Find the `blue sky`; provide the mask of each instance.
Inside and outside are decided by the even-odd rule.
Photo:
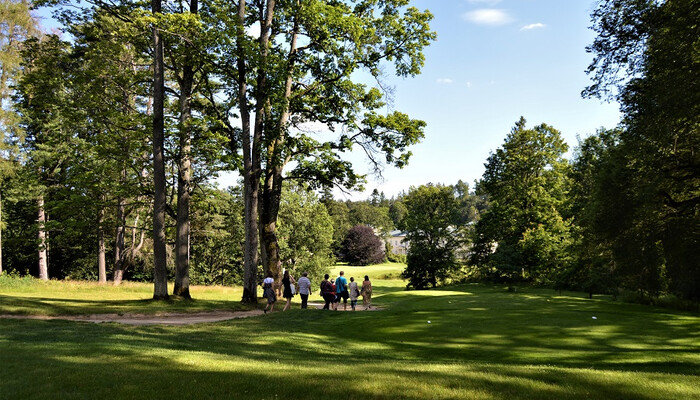
[[[414,0],[410,3],[421,10],[428,9],[435,15],[431,25],[439,38],[425,51],[426,61],[421,75],[411,78],[386,77],[394,89],[393,108],[427,122],[424,141],[412,148],[413,156],[408,166],[401,170],[387,167],[381,180],[369,175],[365,192],[348,195],[336,191],[337,197],[355,200],[366,199],[375,187],[390,197],[413,186],[429,183],[455,184],[460,179],[471,185],[483,175],[485,162],[490,153],[503,144],[503,140],[521,115],[527,119],[529,127],[545,122],[561,131],[571,150],[577,144],[577,136],[586,137],[601,127],[612,128],[618,124],[620,117],[618,103],[604,103],[597,99],[581,99],[580,92],[590,83],[585,71],[592,57],[584,50],[594,39],[595,33],[589,29],[594,0]],[[359,171],[365,171],[367,165],[359,150],[350,158]],[[222,174],[218,182],[223,187],[236,183],[238,174]],[[44,19],[43,26],[56,24],[49,19]]]
[[[485,162],[490,153],[503,144],[503,140],[520,116],[525,116],[530,127],[544,122],[559,129],[572,150],[577,142],[577,136],[586,137],[601,127],[613,128],[620,120],[619,107],[616,103],[603,103],[597,99],[582,99],[580,93],[590,81],[585,71],[592,57],[584,49],[596,36],[589,28],[594,0],[415,0],[411,3],[420,9],[428,9],[435,15],[431,25],[438,35],[437,40],[425,51],[426,61],[422,74],[414,78],[388,80],[395,87],[394,108],[427,122],[424,141],[413,148],[413,156],[408,166],[401,170],[388,167],[384,172],[384,181],[369,178],[366,192],[341,197],[357,200],[367,198],[374,187],[390,197],[413,186],[429,183],[453,184],[461,179],[471,185],[483,175]],[[359,157],[355,165],[361,168],[366,164]]]

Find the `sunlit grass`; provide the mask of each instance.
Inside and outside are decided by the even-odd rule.
[[[503,287],[471,284],[426,291],[404,291],[404,281],[372,278],[376,301],[384,311],[351,313],[297,309],[248,319],[177,327],[79,323],[66,321],[0,320],[0,398],[79,398],[131,399],[135,398],[344,399],[699,399],[700,395],[700,316],[604,299],[588,300],[586,294],[524,288],[512,294]],[[31,301],[31,312],[109,312],[118,305],[127,310],[209,310],[239,306],[240,289],[192,287],[195,302],[155,302],[148,300],[152,293],[152,285],[130,284],[117,288],[84,283],[49,282],[30,285],[32,289],[0,286],[0,312],[5,312],[19,301]]]
[[[145,283],[125,282],[118,286],[82,281],[43,281],[35,279],[15,279],[1,278],[0,283],[0,314],[31,315],[68,315],[109,313],[126,314],[124,313],[152,314],[166,312],[185,312],[246,309],[239,303],[243,291],[239,288],[216,286],[190,286],[191,293],[195,301],[173,298],[169,301],[152,301],[153,291],[153,284]]]

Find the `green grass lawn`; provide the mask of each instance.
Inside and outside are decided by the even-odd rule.
[[[700,399],[700,316],[597,298],[589,301],[584,294],[527,289],[512,293],[498,286],[464,285],[429,291],[403,291],[403,281],[374,279],[379,268],[392,268],[391,264],[364,272],[342,265],[348,277],[368,274],[373,281],[376,303],[385,309],[377,312],[337,312],[318,310],[298,310],[233,321],[185,326],[131,326],[114,323],[94,324],[84,322],[0,319],[0,399],[89,398],[130,399],[357,399]],[[177,311],[238,308],[239,290],[222,288],[193,288],[194,302],[149,302],[150,286],[130,284],[120,288],[53,282],[20,285],[0,285],[0,313],[17,312],[18,303],[31,300],[32,315],[45,306],[46,314],[67,310],[76,315],[83,306],[92,313],[104,306],[104,312],[112,312],[113,304],[128,303],[123,310],[160,311],[175,307]]]

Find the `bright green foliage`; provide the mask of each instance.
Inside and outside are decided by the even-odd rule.
[[[407,286],[418,289],[423,289],[445,283],[457,269],[456,252],[465,243],[462,231],[464,227],[459,224],[459,207],[452,186],[430,185],[425,185],[416,188],[412,188],[404,199],[407,210],[403,223],[406,233],[406,240],[409,244],[407,259],[407,267],[402,276],[409,281]]]
[[[11,159],[17,157],[16,141],[11,140],[13,136],[21,140],[22,134],[19,130],[17,116],[12,109],[10,101],[13,93],[12,86],[17,83],[21,72],[21,63],[22,59],[21,52],[24,41],[38,34],[37,23],[31,15],[29,9],[30,5],[27,1],[3,0],[0,3],[0,151],[2,155],[0,159],[0,181],[10,174],[12,169]]]
[[[247,35],[241,38],[248,71],[245,82],[251,88],[249,109],[266,106],[264,131],[260,132],[261,147],[251,150],[262,156],[261,165],[270,168],[283,167],[293,160],[297,164],[289,176],[307,180],[315,187],[328,186],[338,183],[348,187],[359,187],[364,177],[355,173],[350,163],[341,159],[342,155],[356,147],[364,148],[378,167],[381,154],[386,162],[401,167],[410,157],[407,147],[418,142],[423,136],[424,122],[412,119],[400,112],[384,113],[384,96],[378,88],[356,81],[356,74],[364,70],[380,80],[385,64],[392,63],[398,76],[412,76],[419,73],[424,61],[423,50],[436,36],[429,28],[431,13],[407,6],[409,2],[404,0],[343,2],[310,0],[295,2],[278,2],[273,12],[268,48],[263,59],[260,38]],[[245,26],[241,27],[237,15],[237,3],[223,1],[215,1],[203,5],[202,17],[217,41],[216,54],[220,55],[218,74],[235,89],[242,83],[233,63],[239,56],[235,41],[238,29],[250,30],[264,18],[266,10],[255,2],[248,2]],[[331,132],[320,141],[317,134],[309,134],[308,122],[323,124]],[[291,81],[290,93],[286,93],[286,84]],[[234,99],[236,91],[225,91]],[[296,40],[295,47],[290,48],[292,40]],[[340,135],[333,133],[343,127]]]
[[[364,179],[344,157],[344,153],[359,149],[368,156],[377,173],[384,162],[400,168],[406,164],[411,154],[408,148],[422,140],[425,123],[398,111],[385,112],[386,101],[381,82],[386,66],[392,66],[395,74],[404,77],[418,75],[424,61],[423,50],[436,36],[429,26],[432,15],[427,11],[420,11],[404,0],[344,2],[340,1],[300,0],[292,2],[238,2],[216,1],[208,4],[202,14],[218,39],[214,53],[220,55],[220,79],[228,87],[226,104],[236,103],[241,122],[240,139],[243,154],[247,221],[259,218],[261,254],[265,270],[279,276],[279,246],[276,228],[282,194],[282,181],[290,178],[307,183],[312,189],[337,186],[349,188],[361,188]],[[248,244],[257,236],[255,224],[248,223],[245,228]],[[246,248],[246,274],[251,274],[254,249]],[[369,84],[357,78],[367,72],[378,84]],[[295,166],[285,174],[288,165]],[[252,290],[246,282],[248,294]]]
[[[480,267],[485,275],[501,279],[521,279],[548,282],[554,278],[553,273],[566,263],[565,253],[569,238],[569,225],[562,217],[568,185],[566,173],[568,165],[562,155],[569,149],[557,130],[545,124],[526,130],[525,121],[522,117],[506,138],[503,146],[490,155],[486,164],[486,172],[477,187],[477,195],[487,195],[491,206],[476,224],[472,262]]]
[[[342,243],[347,233],[352,226],[350,222],[348,203],[333,199],[329,191],[328,191],[322,196],[321,201],[332,221],[333,231],[333,238],[332,247],[335,254],[340,254]]]
[[[407,209],[403,200],[403,197],[399,197],[391,200],[388,212],[394,226],[398,229],[403,230],[403,226],[402,222],[406,215]]]
[[[143,65],[143,59],[136,50],[140,36],[134,27],[108,15],[96,14],[90,22],[72,26],[73,43],[64,42],[52,34],[40,41],[35,39],[25,42],[24,74],[17,87],[16,107],[26,134],[24,145],[28,176],[33,177],[35,184],[25,183],[24,198],[32,198],[42,192],[50,219],[47,228],[53,232],[50,238],[52,253],[50,268],[54,277],[90,278],[96,275],[98,230],[109,239],[116,226],[126,222],[114,220],[114,215],[103,210],[115,210],[119,199],[131,198],[125,212],[134,215],[147,211],[140,196],[143,191],[142,182],[148,162],[145,135],[147,128],[147,116],[142,111],[147,105],[145,76],[149,72]],[[106,33],[121,40],[102,40]],[[26,266],[17,266],[21,270],[26,270]]]
[[[202,185],[193,193],[192,202],[191,229],[191,265],[190,278],[192,283],[196,285],[209,285],[213,284],[230,285],[238,285],[242,282],[243,264],[243,249],[241,244],[243,240],[242,201],[240,193],[234,192],[228,192]]]
[[[488,203],[485,195],[477,195],[470,190],[469,185],[461,180],[459,180],[453,187],[455,192],[455,196],[459,204],[460,214],[460,225],[470,225],[476,223],[480,216],[488,207]]]
[[[373,205],[367,201],[350,203],[349,219],[352,226],[361,225],[366,225],[376,229],[383,235],[388,233],[394,228],[393,223],[389,216],[389,206]]]
[[[327,273],[329,266],[333,264],[332,246],[333,234],[333,223],[325,207],[318,199],[314,192],[308,190],[302,186],[289,186],[283,192],[280,209],[278,233],[280,246],[280,258],[284,267],[289,268],[298,279],[302,272],[307,272],[311,280],[317,284],[323,279],[323,274]]]

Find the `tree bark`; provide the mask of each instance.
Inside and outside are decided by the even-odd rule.
[[[284,102],[277,125],[268,132],[273,135],[267,149],[267,163],[261,211],[261,222],[262,230],[261,235],[263,254],[263,264],[266,271],[271,272],[276,279],[281,283],[282,270],[279,253],[279,245],[276,233],[276,224],[279,212],[283,180],[283,170],[288,161],[284,159],[283,149],[285,140],[287,121],[291,115],[289,104],[292,92],[293,72],[295,57],[297,50],[297,39],[299,27],[295,19],[290,46],[285,82]]]
[[[124,265],[123,260],[123,255],[125,247],[125,228],[126,224],[125,205],[125,200],[120,197],[117,203],[117,224],[115,236],[114,253],[114,274],[113,281],[115,286],[120,285],[123,279],[124,272],[123,269]],[[123,170],[122,175],[123,177],[127,171]]]
[[[165,230],[166,189],[164,155],[164,99],[165,95],[163,45],[160,31],[157,25],[153,25],[154,64],[153,111],[153,152],[154,174],[154,217],[153,221],[154,253],[154,299],[168,299],[167,282],[166,239]],[[162,0],[152,0],[152,11],[154,15],[161,13]]]
[[[98,238],[98,283],[106,283],[106,260],[104,224],[104,220],[105,212],[104,208],[101,204],[99,212],[97,228],[98,230],[97,234]]]
[[[255,130],[255,136],[251,144],[251,125],[247,94],[247,74],[245,48],[245,22],[246,12],[245,1],[239,1],[238,15],[239,21],[237,36],[237,43],[238,61],[237,59],[239,91],[238,95],[241,113],[242,145],[244,164],[244,232],[245,236],[244,255],[244,274],[242,303],[257,303],[257,282],[258,248],[258,209],[259,179],[259,157],[255,155],[259,131]],[[235,147],[235,137],[230,141]]]
[[[2,195],[0,192],[0,274],[1,276],[3,272],[2,257]]]
[[[282,167],[268,168],[265,180],[265,185],[263,191],[262,204],[260,216],[262,247],[265,272],[271,272],[276,281],[281,281],[282,275],[282,271],[279,254],[279,248],[278,239],[276,233],[276,225],[281,197],[282,181]]]
[[[177,207],[175,263],[175,281],[173,294],[186,298],[191,298],[189,290],[189,261],[190,239],[190,215],[191,193],[191,133],[188,125],[191,119],[191,101],[195,70],[193,56],[188,56],[184,62],[180,92],[180,100],[179,155]],[[197,14],[198,10],[198,0],[190,0],[190,13]]]
[[[38,264],[39,274],[39,278],[43,280],[49,280],[48,271],[47,244],[45,227],[46,221],[46,217],[44,209],[44,199],[42,194],[38,198],[38,231],[39,249],[38,254],[39,260]]]

